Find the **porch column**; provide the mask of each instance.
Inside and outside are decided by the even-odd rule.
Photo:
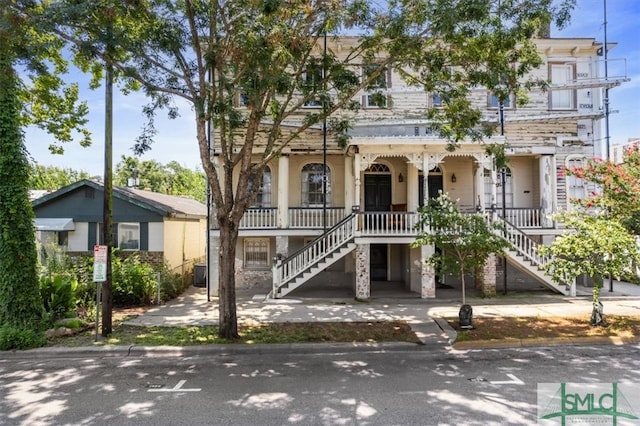
[[[543,227],[552,227],[553,223],[551,216],[555,210],[555,199],[554,195],[556,192],[556,171],[555,157],[552,155],[541,155],[539,161],[540,175],[540,193],[541,219],[541,223]]]
[[[421,298],[436,298],[436,290],[435,286],[436,282],[435,277],[435,271],[434,267],[425,261],[434,254],[435,250],[434,245],[425,245],[420,247],[420,273],[421,281],[420,294]]]
[[[356,256],[355,263],[356,270],[354,275],[355,277],[355,295],[356,299],[369,299],[371,291],[370,290],[370,244],[358,244],[356,247]]]
[[[492,253],[489,256],[485,264],[480,268],[480,272],[476,278],[476,287],[479,288],[482,297],[496,297],[497,268],[498,257]],[[506,262],[506,259],[502,260]]]
[[[476,206],[476,211],[484,211],[486,205],[484,185],[484,170],[485,166],[483,162],[476,162],[476,166],[475,183],[477,199],[475,200]]]
[[[276,236],[275,240],[276,248],[276,255],[281,255],[285,257],[288,256],[289,241],[289,237],[287,236]]]
[[[219,283],[219,266],[220,256],[219,252],[220,242],[220,237],[211,236],[211,232],[209,230],[209,253],[210,253],[208,266],[209,270],[209,281],[206,283],[209,287],[209,295],[218,297]]]
[[[353,206],[360,206],[360,188],[361,184],[360,173],[360,156],[361,155],[357,154],[354,156],[353,163],[354,189],[353,196]]]
[[[433,195],[429,193],[429,186],[428,182],[429,178],[429,172],[431,169],[431,165],[429,161],[429,157],[426,152],[423,155],[423,165],[422,169],[423,173],[423,198],[422,202],[424,206],[427,206],[429,198]],[[434,198],[438,194],[433,194]]]
[[[289,224],[288,210],[289,202],[289,158],[288,154],[282,154],[278,160],[278,183],[277,196],[278,218],[278,224],[279,228],[288,228]]]
[[[419,202],[418,198],[419,192],[418,186],[419,180],[418,169],[412,164],[408,162],[407,173],[407,211],[413,212],[417,211],[419,206]]]
[[[345,211],[346,215],[351,213],[355,198],[354,192],[355,180],[354,160],[350,157],[347,154],[344,158],[344,180],[345,202]]]

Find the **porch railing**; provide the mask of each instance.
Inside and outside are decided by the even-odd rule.
[[[321,207],[316,208],[304,207],[290,207],[288,210],[289,228],[306,229],[314,229],[331,228],[339,222],[345,217],[345,207],[327,207],[326,210]],[[325,212],[326,214],[326,224],[325,221]]]
[[[268,229],[277,228],[278,224],[278,211],[277,207],[273,207],[269,208],[251,208],[246,211],[240,222],[240,229]]]
[[[504,219],[516,227],[522,229],[533,228],[538,229],[551,226],[545,226],[542,208],[538,207],[526,208],[508,207],[504,209],[505,216]],[[498,206],[497,211],[498,217],[503,218],[503,209]]]
[[[416,226],[419,220],[419,215],[414,212],[362,212],[359,214],[360,222],[359,231],[362,236],[416,236],[418,232]]]

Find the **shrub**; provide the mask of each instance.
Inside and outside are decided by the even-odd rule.
[[[156,274],[151,265],[142,263],[137,255],[133,255],[121,261],[117,256],[112,256],[112,286],[113,304],[117,306],[128,306],[147,305],[152,303],[155,297],[157,290]]]
[[[46,343],[46,338],[44,332],[38,329],[26,329],[6,324],[1,326],[0,327],[0,350],[21,350],[34,348],[44,346]]]
[[[49,277],[42,277],[40,281],[40,292],[44,304],[45,310],[51,314],[54,321],[59,318],[63,317],[72,312],[76,306],[76,300],[75,293],[78,286],[77,280],[60,274]]]

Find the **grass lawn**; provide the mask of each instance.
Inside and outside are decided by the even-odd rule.
[[[473,341],[519,339],[539,339],[562,338],[597,337],[640,338],[640,316],[625,316],[607,315],[603,326],[592,327],[589,323],[590,317],[511,317],[489,318],[473,318],[474,329],[464,330],[459,327],[457,318],[447,318],[448,323],[458,332],[457,341]]]
[[[48,346],[73,347],[103,345],[130,345],[151,346],[158,345],[179,346],[234,343],[241,344],[275,343],[334,342],[407,342],[418,343],[418,339],[407,323],[402,321],[360,322],[319,322],[295,323],[239,324],[240,339],[233,342],[217,338],[217,327],[144,327],[130,326],[123,324],[125,320],[139,314],[145,308],[133,309],[113,310],[113,333],[109,338],[95,342],[95,333],[93,328],[86,330],[74,335],[54,338],[50,339]],[[612,337],[626,339],[640,338],[640,316],[625,316],[607,315],[604,326],[592,327],[589,323],[589,317],[513,317],[487,318],[477,317],[473,319],[474,328],[470,330],[459,329],[457,318],[445,318],[457,332],[457,342],[488,341],[506,341],[514,339],[549,339],[558,338],[571,339],[583,337]]]

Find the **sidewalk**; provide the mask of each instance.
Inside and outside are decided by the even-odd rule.
[[[460,301],[452,299],[386,298],[374,298],[365,302],[359,302],[353,299],[324,297],[283,299],[275,300],[265,298],[265,291],[239,291],[237,295],[237,314],[239,323],[286,322],[347,322],[401,320],[408,322],[424,344],[441,346],[455,342],[455,333],[442,318],[458,316]],[[588,319],[592,308],[590,288],[581,287],[578,297],[572,298],[559,295],[549,295],[525,298],[521,293],[489,299],[468,298],[466,302],[472,305],[474,317],[528,316],[533,317],[562,316],[583,316]],[[126,322],[130,326],[188,326],[216,325],[218,321],[218,300],[214,296],[207,302],[206,289],[191,287],[180,297],[164,305],[151,309],[142,315]],[[605,315],[640,315],[640,286],[614,281],[614,292],[608,292],[608,282],[601,292]]]

